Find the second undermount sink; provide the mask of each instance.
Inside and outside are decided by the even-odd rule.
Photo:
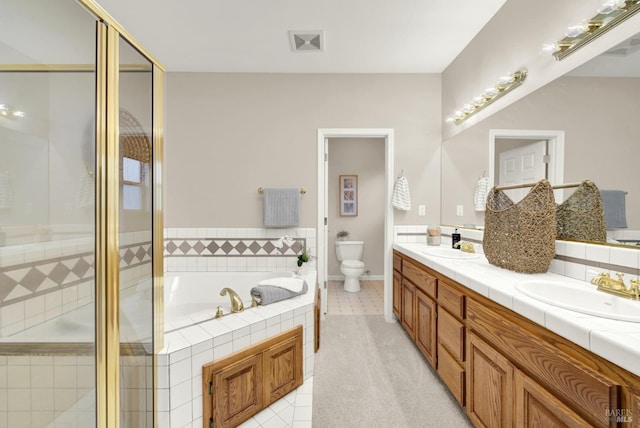
[[[476,259],[480,257],[478,253],[471,253],[465,252],[461,250],[451,248],[444,246],[435,246],[431,247],[427,246],[426,248],[422,249],[422,252],[427,255],[444,258],[464,260],[465,259]]]
[[[640,302],[627,299],[609,294],[596,290],[596,287],[590,284],[572,284],[554,280],[541,280],[526,280],[516,285],[517,290],[530,297],[548,304],[581,313],[617,320],[635,322],[640,322]]]

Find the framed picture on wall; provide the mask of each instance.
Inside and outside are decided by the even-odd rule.
[[[358,196],[358,175],[339,175],[340,216],[358,216],[358,204],[357,200]]]

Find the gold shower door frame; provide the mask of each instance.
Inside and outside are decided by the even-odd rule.
[[[153,289],[154,361],[153,366],[154,388],[154,426],[157,426],[157,354],[163,346],[163,241],[162,178],[164,120],[164,68],[102,8],[92,0],[76,0],[99,18],[97,34],[96,95],[96,306],[96,402],[97,428],[119,428],[120,416],[120,380],[119,279],[120,265],[119,240],[120,178],[119,161],[119,41],[121,37],[133,46],[152,63],[153,97],[152,104],[153,138],[151,174],[152,180],[152,218],[153,258],[152,263]]]

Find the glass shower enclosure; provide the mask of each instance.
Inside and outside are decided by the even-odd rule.
[[[163,112],[163,70],[153,58],[93,0],[5,0],[0,8],[0,427],[154,427],[155,355],[162,345],[162,319],[162,212],[160,204]]]

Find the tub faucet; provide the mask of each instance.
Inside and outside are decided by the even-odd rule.
[[[220,295],[222,296],[229,295],[231,303],[231,312],[234,313],[242,312],[244,310],[244,306],[239,296],[233,289],[225,287],[221,290]]]

